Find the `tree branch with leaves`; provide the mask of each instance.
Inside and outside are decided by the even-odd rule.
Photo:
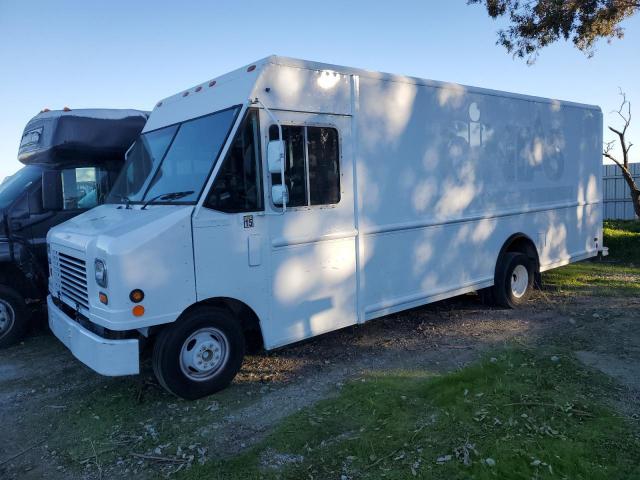
[[[534,63],[541,49],[561,39],[572,41],[575,46],[589,56],[593,55],[596,41],[603,38],[609,41],[622,38],[624,34],[621,22],[640,10],[640,0],[467,0],[467,4],[481,4],[485,6],[489,16],[495,19],[504,17],[509,20],[509,27],[498,31],[498,42],[517,58],[527,58],[528,63]]]
[[[629,152],[633,144],[627,140],[626,135],[631,122],[632,115],[631,110],[631,103],[626,97],[626,93],[619,91],[622,98],[622,102],[619,109],[613,112],[619,116],[622,121],[622,128],[615,128],[611,126],[608,127],[610,131],[617,135],[622,155],[621,162],[613,153],[616,142],[616,139],[605,143],[604,147],[603,156],[614,162],[621,170],[624,178],[629,187],[633,205],[636,216],[640,217],[640,188],[636,183],[629,169]]]

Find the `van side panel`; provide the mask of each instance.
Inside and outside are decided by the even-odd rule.
[[[361,77],[357,124],[358,142],[357,173],[361,252],[361,308],[366,319],[491,285],[498,254],[505,240],[514,233],[523,232],[537,245],[542,269],[595,255],[602,241],[600,144],[602,136],[602,116],[598,109],[466,90],[460,85],[426,86],[397,79],[393,81]]]

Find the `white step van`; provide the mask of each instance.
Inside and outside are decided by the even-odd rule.
[[[211,394],[229,384],[241,366],[247,339],[258,339],[267,350],[393,313],[475,290],[490,289],[496,303],[510,308],[526,301],[539,272],[598,255],[602,250],[601,150],[603,117],[598,107],[273,56],[163,99],[156,105],[140,137],[128,152],[127,161],[105,204],[52,229],[48,236],[50,271],[48,307],[50,328],[78,359],[102,375],[138,374],[141,345],[153,340],[153,367],[160,383],[176,395],[191,399]]]

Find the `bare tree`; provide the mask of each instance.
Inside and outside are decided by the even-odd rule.
[[[621,170],[630,190],[633,205],[636,216],[640,217],[640,189],[636,183],[629,169],[629,151],[633,145],[626,138],[626,134],[631,122],[631,103],[627,100],[626,95],[623,91],[619,91],[622,98],[622,102],[619,109],[614,112],[622,119],[623,125],[622,129],[617,129],[611,126],[607,128],[617,135],[619,140],[622,154],[622,162],[612,154],[616,141],[616,139],[605,143],[603,155],[617,164]]]

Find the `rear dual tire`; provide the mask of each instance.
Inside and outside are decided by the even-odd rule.
[[[244,355],[244,336],[239,323],[228,310],[217,307],[200,307],[184,314],[175,324],[165,327],[158,335],[155,342],[152,358],[153,370],[159,382],[166,390],[179,397],[190,400],[205,397],[225,388],[233,379],[241,367]]]

